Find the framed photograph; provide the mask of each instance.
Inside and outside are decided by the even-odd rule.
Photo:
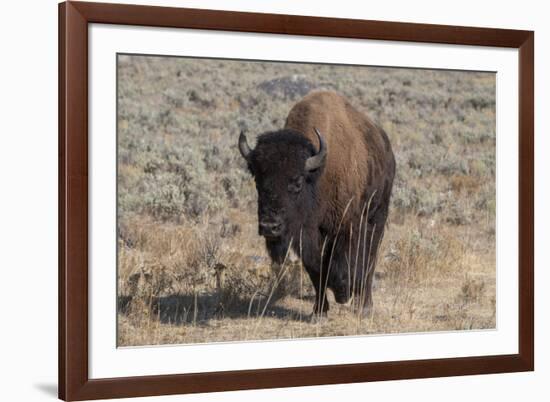
[[[59,396],[64,401],[525,371],[534,370],[533,260],[534,32],[526,31],[113,4],[70,2],[59,4]]]

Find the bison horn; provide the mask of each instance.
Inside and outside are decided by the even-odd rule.
[[[319,152],[315,155],[307,159],[305,165],[305,171],[312,171],[317,169],[323,166],[326,160],[327,151],[327,147],[325,142],[321,134],[317,128],[314,128],[315,132],[316,133],[320,143],[319,148]]]
[[[241,154],[244,158],[244,159],[248,160],[249,156],[250,156],[251,150],[247,142],[246,135],[245,137],[244,131],[241,131],[239,138],[239,149]]]

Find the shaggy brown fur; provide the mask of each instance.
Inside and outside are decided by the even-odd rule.
[[[389,201],[395,170],[395,163],[392,150],[387,136],[383,130],[375,125],[367,116],[359,112],[343,97],[333,92],[313,92],[305,97],[291,109],[286,121],[285,128],[301,133],[315,145],[318,141],[314,131],[315,127],[321,132],[328,146],[327,160],[324,173],[319,180],[320,191],[327,202],[322,205],[323,226],[336,231],[348,202],[353,200],[343,221],[343,225],[348,227],[358,215],[354,211],[358,213],[373,194],[372,207],[379,205],[384,198]]]

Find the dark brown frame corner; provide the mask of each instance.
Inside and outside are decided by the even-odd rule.
[[[66,400],[77,400],[297,386],[510,372],[534,370],[534,236],[534,32],[527,31],[387,22],[173,8],[96,3],[66,2],[59,5],[59,398]],[[519,49],[519,262],[519,354],[509,355],[305,367],[100,379],[89,379],[88,372],[88,87],[88,27],[89,23],[97,23],[303,35],[503,47]]]

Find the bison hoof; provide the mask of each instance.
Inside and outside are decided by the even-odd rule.
[[[328,315],[326,311],[322,312],[317,312],[313,311],[309,317],[309,322],[315,324],[324,322],[328,320]]]
[[[373,314],[374,310],[372,301],[368,301],[365,303],[358,303],[354,300],[354,301],[355,302],[351,303],[352,310],[355,314],[362,318],[369,319],[373,317]]]

